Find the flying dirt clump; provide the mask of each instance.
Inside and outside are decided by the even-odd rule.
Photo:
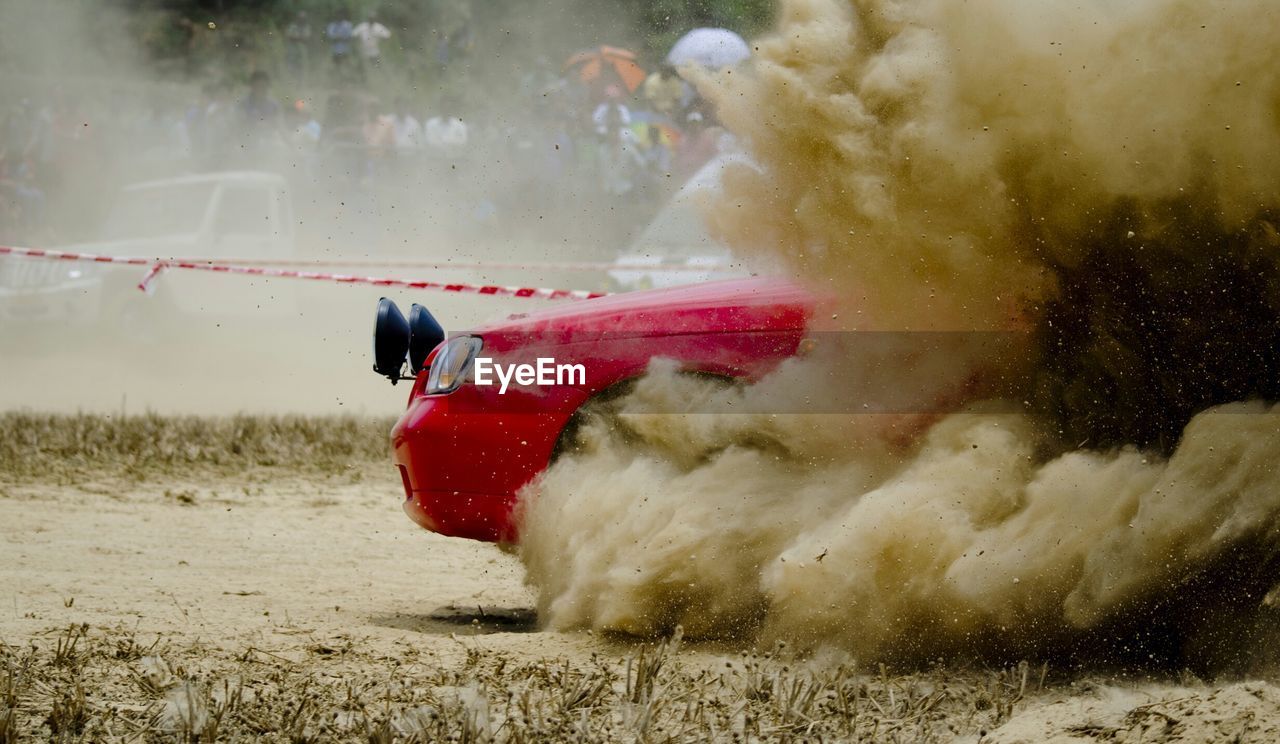
[[[756,42],[753,68],[702,82],[757,164],[726,172],[724,195],[708,216],[714,229],[742,251],[767,254],[848,303],[857,328],[932,330],[1007,328],[1013,315],[1034,332],[1017,409],[986,406],[916,419],[913,442],[861,436],[878,428],[863,416],[706,415],[713,410],[760,411],[761,390],[803,386],[806,395],[838,394],[848,381],[788,363],[761,385],[716,393],[660,364],[618,408],[585,428],[582,451],[558,461],[525,494],[521,551],[547,623],[654,635],[681,625],[692,635],[840,646],[867,657],[925,660],[942,655],[1061,653],[1236,666],[1264,646],[1255,633],[1280,573],[1275,564],[1280,514],[1280,412],[1261,401],[1280,399],[1280,244],[1274,224],[1280,200],[1280,69],[1270,62],[1280,11],[1258,0],[1222,7],[1181,0],[1105,3],[793,0],[782,4],[777,32]],[[727,410],[703,404],[726,395],[742,396]]]

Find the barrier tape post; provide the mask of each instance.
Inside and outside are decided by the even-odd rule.
[[[163,262],[158,262],[152,265],[137,286],[141,290],[148,295],[154,294],[155,289],[152,283],[168,266]]]

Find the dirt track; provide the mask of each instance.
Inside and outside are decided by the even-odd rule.
[[[1272,741],[1280,730],[1280,689],[1264,682],[1180,686],[1171,681],[1121,682],[1050,674],[1041,688],[1039,666],[999,670],[935,670],[897,678],[884,671],[863,676],[830,660],[801,662],[740,655],[738,648],[685,647],[673,656],[634,641],[538,631],[518,560],[494,547],[425,534],[402,517],[390,469],[360,466],[345,476],[283,474],[277,470],[180,482],[148,480],[57,485],[16,480],[0,487],[0,649],[11,674],[0,690],[16,689],[16,730],[46,737],[54,726],[92,738],[182,737],[217,728],[219,737],[276,736],[283,740],[466,737],[518,740],[579,735],[586,739],[787,737],[974,740],[989,730],[994,741],[1036,741],[1051,733],[1072,739],[1201,741],[1242,735],[1244,741]]]
[[[249,644],[278,653],[287,652],[301,636],[314,643],[342,635],[378,647],[414,639],[432,647],[439,636],[506,630],[518,648],[520,634],[533,628],[529,594],[521,585],[518,561],[487,544],[441,538],[417,529],[401,515],[395,482],[352,477],[346,482],[320,476],[286,482],[199,482],[133,485],[16,486],[0,502],[0,524],[4,524],[4,589],[13,599],[1,626],[6,636],[37,633],[50,625],[87,622],[94,626],[122,626],[140,634],[178,634],[221,644]],[[497,616],[472,628],[469,616],[483,613]]]

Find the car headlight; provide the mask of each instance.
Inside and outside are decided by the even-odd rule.
[[[459,336],[450,339],[436,355],[432,363],[424,393],[428,395],[452,392],[461,385],[473,361],[483,346],[481,339],[473,336]]]

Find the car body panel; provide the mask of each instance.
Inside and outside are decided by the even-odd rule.
[[[583,365],[587,375],[581,384],[537,388],[515,386],[502,395],[497,387],[465,383],[450,394],[422,395],[428,371],[419,374],[407,409],[392,431],[392,445],[406,488],[406,512],[416,523],[441,534],[493,541],[514,541],[518,537],[512,516],[519,490],[548,465],[563,431],[579,408],[594,396],[643,374],[654,358],[671,358],[684,370],[746,380],[758,379],[796,352],[816,305],[812,295],[797,285],[778,280],[748,279],[631,293],[558,306],[479,327],[467,333],[482,338],[482,354],[504,364],[531,362],[542,356],[558,362]]]

